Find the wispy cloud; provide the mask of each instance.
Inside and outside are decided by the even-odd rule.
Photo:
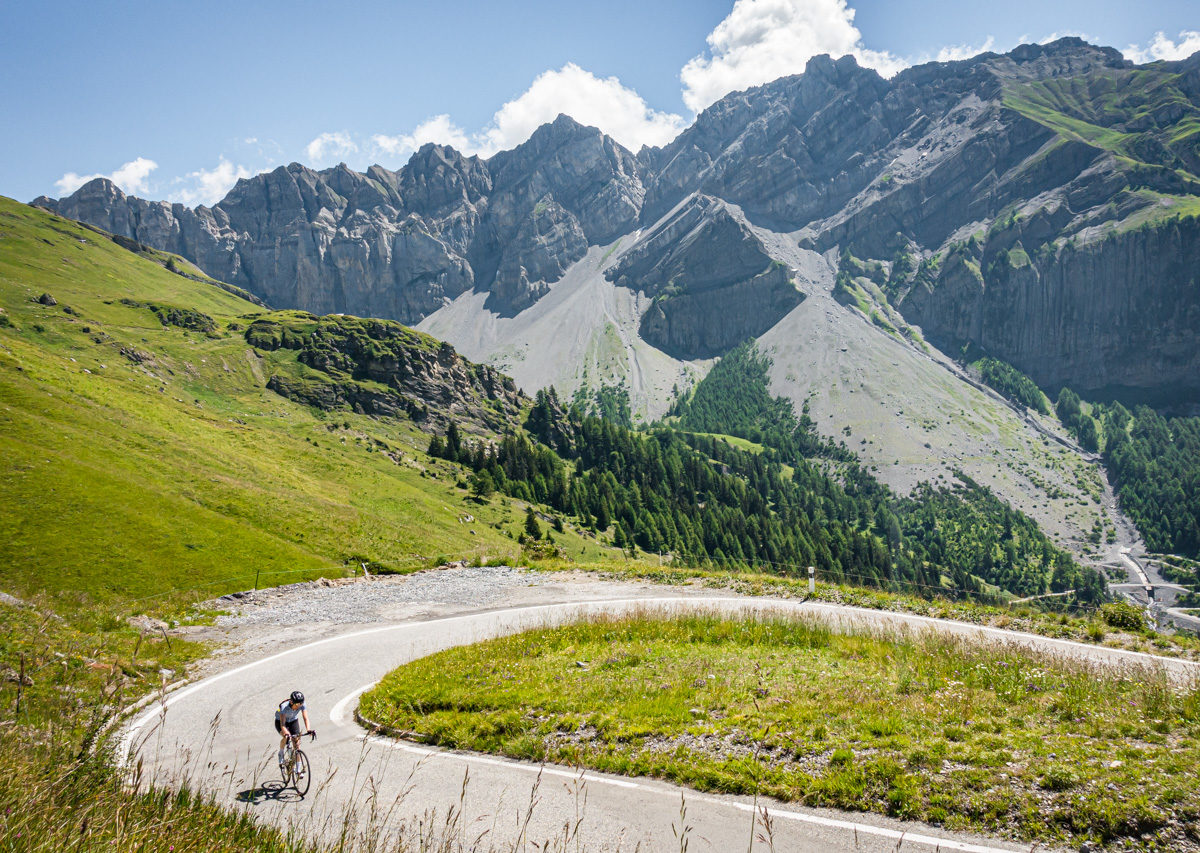
[[[307,144],[306,149],[309,164],[318,167],[333,165],[358,152],[358,147],[349,133],[342,131],[322,133]]]
[[[937,53],[933,58],[935,61],[944,62],[964,60],[992,50],[995,46],[995,39],[989,35],[983,43],[974,46],[967,44],[945,46],[939,49]]]
[[[127,162],[110,174],[97,173],[83,176],[73,172],[66,173],[54,183],[61,194],[68,195],[95,178],[107,178],[128,194],[137,195],[147,193],[149,176],[159,165],[154,161],[143,157],[139,157],[134,160]]]
[[[217,166],[209,170],[202,169],[188,173],[183,177],[174,180],[175,189],[170,195],[172,199],[191,206],[202,204],[211,206],[225,196],[238,180],[251,177],[254,173],[248,168],[232,163],[222,156]]]
[[[1136,63],[1141,64],[1158,60],[1183,60],[1200,50],[1200,31],[1181,31],[1176,41],[1159,31],[1148,46],[1129,45],[1123,52],[1126,58]]]
[[[494,115],[490,125],[477,136],[477,144],[481,151],[490,153],[512,147],[528,139],[536,128],[564,113],[583,124],[597,127],[634,152],[644,145],[656,146],[666,144],[687,125],[680,115],[653,110],[636,91],[623,85],[616,76],[601,78],[573,63],[568,63],[560,69],[543,72],[521,96],[504,104]]]
[[[431,118],[420,124],[410,133],[391,136],[383,134],[376,134],[371,137],[371,142],[377,152],[395,157],[407,156],[427,143],[449,145],[461,151],[470,152],[472,144],[466,132],[454,123],[446,113]]]

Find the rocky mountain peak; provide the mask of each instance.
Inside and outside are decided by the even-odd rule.
[[[450,146],[425,143],[410,159],[399,174],[399,192],[408,209],[425,216],[444,216],[460,206],[472,206],[479,203],[492,189],[491,175],[485,163],[475,156],[468,157]]]
[[[107,178],[103,177],[97,177],[86,183],[76,191],[76,196],[81,199],[94,198],[102,198],[117,201],[123,200],[126,195],[117,185]]]
[[[594,127],[585,126],[562,114],[553,122],[537,129],[527,142],[486,161],[494,182],[486,217],[472,244],[470,257],[478,285],[491,290],[487,306],[503,314],[514,314],[542,296],[567,268],[586,253],[588,245],[608,243],[636,226],[645,192],[638,162],[629,151]]]
[[[114,183],[106,177],[97,177],[85,183],[63,201],[69,200],[73,209],[79,211],[104,211],[125,201],[127,195]],[[58,200],[43,195],[33,200],[30,204],[57,211]],[[73,216],[69,218],[84,218]]]
[[[538,174],[548,188],[577,195],[597,182],[604,183],[615,179],[640,181],[640,168],[633,154],[597,128],[583,125],[561,113],[554,122],[540,126],[527,141],[509,151],[499,152],[488,161],[488,166],[495,179],[497,188],[508,188]]]

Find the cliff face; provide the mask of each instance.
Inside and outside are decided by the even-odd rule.
[[[1200,59],[1135,67],[1114,50],[1067,39],[962,61],[914,66],[887,80],[847,58],[815,57],[802,74],[728,96],[707,109],[672,144],[632,155],[604,134],[563,117],[541,128],[524,144],[485,160],[427,144],[397,173],[375,166],[361,174],[342,166],[318,172],[293,164],[239,183],[217,206],[192,209],[128,197],[101,179],[63,200],[38,199],[38,205],[191,259],[213,276],[241,286],[275,305],[419,321],[468,291],[486,292],[485,309],[508,318],[534,305],[595,246],[611,246],[610,281],[652,298],[639,303],[641,338],[679,359],[709,357],[770,328],[802,299],[791,283],[796,248],[847,254],[880,269],[890,307],[946,345],[970,342],[1020,367],[1045,385],[1158,397],[1195,391],[1196,312],[1194,214],[1200,212]]]
[[[960,246],[953,251],[930,286],[916,285],[902,303],[907,317],[921,324],[930,340],[949,352],[968,342],[1003,356],[1050,393],[1066,385],[1088,397],[1109,397],[1162,405],[1200,399],[1200,350],[1196,346],[1200,323],[1200,221],[1190,218],[1149,225],[1083,244],[1043,245],[1029,253],[1018,239],[1009,248]]]

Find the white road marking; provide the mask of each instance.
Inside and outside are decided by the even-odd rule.
[[[355,690],[336,703],[330,711],[330,720],[336,725],[346,725],[352,722],[353,718],[348,712],[351,703],[380,682],[378,680]]]
[[[617,778],[604,777],[546,766],[512,761],[474,753],[452,752],[435,748],[423,747],[401,740],[394,740],[384,737],[359,733],[357,737],[380,746],[425,757],[443,758],[459,760],[471,764],[521,770],[539,775],[552,776],[570,779],[580,779],[626,789],[635,789],[645,787],[641,783]]]

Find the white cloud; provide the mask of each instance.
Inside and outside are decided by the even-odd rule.
[[[1159,31],[1148,46],[1142,47],[1131,45],[1123,51],[1126,58],[1136,63],[1141,64],[1158,60],[1183,60],[1200,50],[1200,31],[1181,31],[1177,42]]]
[[[157,168],[157,163],[144,157],[139,157],[134,160],[127,162],[110,174],[101,174],[79,175],[73,172],[66,173],[54,184],[63,195],[69,195],[91,180],[102,177],[109,179],[126,193],[136,195],[144,194],[148,187],[147,180],[151,172]]]
[[[1072,37],[1081,39],[1086,42],[1093,44],[1100,44],[1101,40],[1081,30],[1068,29],[1066,30],[1058,30],[1043,37],[1037,40],[1036,44],[1046,45],[1064,38]],[[1024,35],[1016,42],[1019,44],[1029,43],[1030,39],[1028,35]]]
[[[319,167],[333,165],[358,151],[358,147],[349,134],[343,131],[327,132],[321,134],[308,143],[306,149],[309,165]]]
[[[239,179],[248,178],[254,174],[250,169],[230,162],[222,156],[217,166],[210,170],[199,169],[173,181],[181,187],[170,194],[172,198],[189,206],[202,204],[211,206],[224,197]]]
[[[377,133],[371,137],[371,141],[377,151],[395,157],[402,157],[415,151],[425,144],[430,142],[454,147],[460,151],[468,151],[473,147],[466,132],[452,121],[449,115],[443,114],[431,118],[417,126],[411,133],[392,136]]]
[[[939,62],[957,61],[971,58],[981,53],[991,51],[995,45],[994,37],[988,36],[984,42],[976,47],[967,44],[943,46],[933,58]]]
[[[582,124],[597,127],[634,152],[644,145],[665,145],[687,125],[680,115],[653,110],[637,92],[625,86],[615,77],[601,78],[571,62],[557,70],[548,70],[539,75],[524,93],[500,107],[483,130],[471,133],[454,123],[448,115],[433,116],[409,133],[392,136],[377,133],[370,138],[375,151],[396,158],[404,157],[428,142],[450,145],[462,152],[487,157],[499,151],[510,149],[526,141],[537,128],[565,113]]]
[[[837,57],[849,54],[855,56],[859,63],[889,77],[909,64],[887,52],[867,49],[862,43],[861,34],[853,23],[855,12],[844,0],[736,0],[732,12],[707,36],[708,54],[695,57],[686,64],[680,73],[684,101],[690,109],[699,112],[730,92],[762,84],[783,76],[802,72],[811,57],[822,53]]]
[[[568,63],[558,70],[548,70],[539,75],[521,96],[504,104],[495,114],[489,126],[476,137],[476,148],[485,155],[510,148],[527,140],[537,127],[553,120],[562,112],[583,124],[597,127],[630,150],[636,151],[644,145],[659,146],[672,140],[687,124],[680,115],[652,110],[637,92],[625,86],[615,77],[600,78],[573,63]]]

